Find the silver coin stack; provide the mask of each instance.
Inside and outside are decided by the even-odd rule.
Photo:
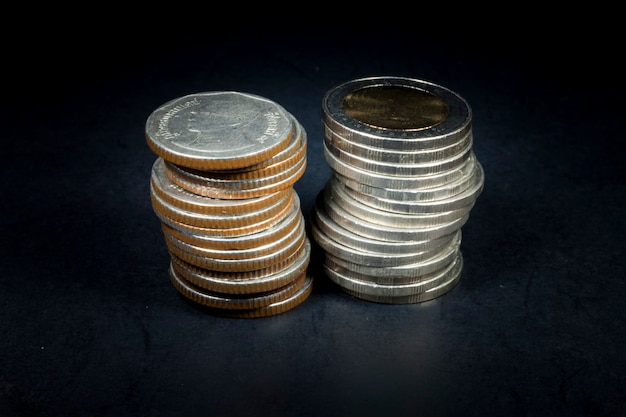
[[[467,221],[477,198],[483,190],[484,172],[473,151],[472,112],[467,102],[455,92],[430,82],[411,78],[382,76],[354,80],[338,85],[327,92],[323,98],[324,156],[331,169],[331,176],[317,197],[311,213],[311,229],[313,238],[325,252],[324,268],[328,277],[344,291],[360,299],[387,304],[417,303],[433,299],[450,291],[459,282],[463,266],[463,257],[460,248],[462,227]]]

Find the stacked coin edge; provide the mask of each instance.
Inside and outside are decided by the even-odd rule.
[[[328,90],[322,102],[324,136],[323,141],[324,156],[331,169],[331,176],[317,197],[310,216],[312,236],[325,253],[324,270],[327,276],[344,291],[359,299],[386,304],[416,303],[434,299],[450,291],[460,280],[464,260],[460,249],[462,228],[484,186],[484,171],[473,151],[472,114],[469,104],[456,93],[440,85],[414,78],[381,76],[351,80]],[[429,118],[418,120],[423,114]]]

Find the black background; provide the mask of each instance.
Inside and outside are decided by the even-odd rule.
[[[530,21],[513,30],[504,22],[496,28],[472,26],[454,33],[416,25],[399,31],[397,27],[304,26],[295,15],[284,25],[237,26],[226,29],[171,27],[146,19],[134,25],[48,25],[32,40],[15,32],[7,43],[2,116],[2,164],[0,222],[0,416],[625,416],[626,338],[624,236],[626,229],[626,178],[621,147],[624,137],[622,69],[612,29],[591,33],[586,26],[545,27],[540,34]],[[463,229],[464,270],[460,284],[444,296],[422,304],[386,305],[362,301],[344,293],[323,275],[319,250],[312,254],[313,293],[303,304],[281,315],[259,319],[232,319],[211,315],[187,303],[173,288],[167,274],[169,258],[149,196],[149,175],[155,156],[147,147],[143,130],[147,115],[166,101],[190,93],[214,90],[235,90],[262,95],[279,103],[295,116],[308,132],[307,171],[295,185],[306,217],[330,173],[322,154],[321,101],[326,90],[350,79],[377,75],[397,75],[423,79],[445,86],[465,97],[473,109],[474,152],[485,169],[485,187]]]

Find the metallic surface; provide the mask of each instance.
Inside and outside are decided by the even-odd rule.
[[[390,85],[384,84],[359,88],[346,94],[342,103],[346,115],[375,128],[409,131],[419,130],[433,127],[445,120],[448,116],[449,110],[447,103],[439,97],[422,90],[414,88],[410,88],[404,84],[400,85]]]
[[[281,106],[265,98],[243,92],[219,91],[187,95],[170,101],[157,108],[147,119],[145,129],[147,143],[154,152],[165,159],[184,166],[201,169],[229,169],[250,166],[267,159],[288,145],[294,133],[292,119],[289,113]]]
[[[278,104],[259,96],[231,91],[218,91],[184,96],[170,101],[155,110],[146,121],[145,134],[149,147],[158,156],[151,169],[150,198],[154,212],[161,223],[161,229],[170,258],[169,273],[171,283],[182,296],[214,313],[236,317],[262,317],[287,311],[303,302],[312,291],[312,276],[307,274],[311,251],[298,195],[292,187],[306,170],[307,132],[294,117]]]
[[[318,194],[310,216],[312,236],[325,253],[323,266],[327,276],[344,291],[358,298],[374,302],[394,304],[422,302],[442,295],[454,287],[461,277],[463,259],[460,251],[461,229],[469,219],[471,211],[484,186],[484,170],[473,152],[472,113],[467,102],[457,94],[441,86],[425,81],[401,77],[372,77],[349,81],[330,89],[322,101],[323,155],[331,170],[330,177]]]

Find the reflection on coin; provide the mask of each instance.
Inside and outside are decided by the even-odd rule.
[[[150,182],[150,196],[154,212],[161,223],[161,229],[170,258],[169,271],[170,281],[179,293],[188,300],[218,314],[235,317],[264,317],[288,311],[303,302],[312,291],[312,277],[307,274],[311,251],[298,196],[292,186],[304,173],[306,166],[307,138],[305,130],[295,118],[279,105],[265,98],[250,94],[228,91],[186,95],[168,102],[158,108],[149,116],[145,126],[146,142],[157,158],[152,167]]]
[[[311,230],[313,238],[325,253],[324,268],[328,277],[343,290],[357,298],[380,303],[415,303],[433,299],[451,290],[460,279],[463,261],[460,249],[461,229],[469,219],[470,213],[484,186],[484,171],[473,151],[472,112],[467,102],[453,91],[430,82],[403,77],[383,76],[351,80],[330,89],[324,96],[322,104],[322,122],[324,130],[323,155],[331,170],[330,178],[317,196],[311,215]]]
[[[457,142],[471,130],[472,113],[468,103],[456,93],[446,88],[427,81],[403,77],[380,76],[352,80],[339,85],[329,90],[325,95],[322,102],[323,122],[333,131],[345,138],[369,146],[396,150],[413,151],[443,147]],[[370,99],[353,100],[355,93]],[[374,116],[368,116],[373,110]],[[356,109],[360,105],[362,109]]]
[[[176,256],[172,257],[172,267],[176,270],[177,274],[186,280],[198,286],[214,292],[229,294],[242,294],[257,293],[275,290],[293,281],[307,270],[310,259],[310,243],[307,238],[303,251],[291,259],[275,264],[270,267],[258,270],[239,272],[222,272],[195,266],[184,261]]]
[[[222,91],[191,94],[170,101],[157,108],[147,119],[145,129],[147,143],[153,151],[164,159],[183,166],[201,169],[233,169],[253,165],[267,159],[288,145],[294,130],[292,119],[286,110],[273,101],[255,95],[240,92]]]

